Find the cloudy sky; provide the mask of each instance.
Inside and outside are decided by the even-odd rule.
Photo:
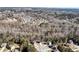
[[[53,7],[66,8],[79,8],[79,1],[77,0],[0,0],[0,7]]]

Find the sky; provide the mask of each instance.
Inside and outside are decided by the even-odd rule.
[[[0,7],[51,7],[64,8],[79,8],[79,1],[77,0],[0,0]]]

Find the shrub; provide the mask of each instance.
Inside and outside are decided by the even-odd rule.
[[[26,38],[22,37],[20,41],[21,45],[21,51],[24,52],[35,52],[37,50],[35,48]]]
[[[32,45],[28,45],[28,51],[31,52],[35,52],[36,50],[34,46]]]

